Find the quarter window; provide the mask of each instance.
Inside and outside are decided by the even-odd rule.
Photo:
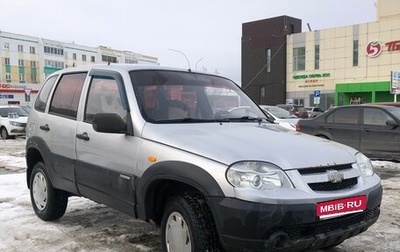
[[[44,83],[43,87],[40,92],[34,106],[37,111],[44,112],[50,92],[58,76],[59,75],[56,75],[51,77]]]
[[[71,118],[76,119],[79,102],[83,86],[87,73],[74,73],[72,74],[67,74],[62,76],[57,86],[52,99],[50,106],[49,113],[55,114]]]

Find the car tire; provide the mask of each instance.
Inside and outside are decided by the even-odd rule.
[[[0,135],[1,133],[1,139],[9,139],[9,135],[7,129],[4,127],[2,127],[1,130]]]
[[[161,234],[163,251],[169,252],[180,251],[207,251],[211,252],[218,251],[222,251],[218,238],[214,222],[210,210],[201,194],[197,192],[185,192],[185,193],[173,196],[167,201],[161,225]]]
[[[30,192],[31,202],[36,215],[41,219],[47,221],[51,221],[56,220],[62,217],[66,210],[68,202],[68,196],[66,192],[53,188],[50,180],[45,171],[45,167],[43,163],[39,161],[34,167],[31,174],[30,179]]]

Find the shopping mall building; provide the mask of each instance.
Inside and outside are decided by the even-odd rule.
[[[301,32],[301,20],[292,17],[284,16],[246,23],[242,24],[242,86],[259,104],[268,104],[291,103],[308,106],[316,106],[326,109],[332,104],[339,105],[400,100],[395,94],[400,94],[400,5],[397,0],[376,0],[377,21],[363,24],[355,24],[347,26],[315,31]]]

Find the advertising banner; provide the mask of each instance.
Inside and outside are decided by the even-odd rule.
[[[391,71],[391,94],[400,94],[400,71]]]

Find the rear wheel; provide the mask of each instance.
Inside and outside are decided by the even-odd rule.
[[[53,188],[53,187],[44,169],[44,165],[41,161],[34,166],[30,179],[30,190],[31,202],[36,215],[43,220],[48,221],[56,220],[62,217],[66,210],[68,202],[68,196],[66,192]]]
[[[161,228],[162,241],[163,251],[168,252],[186,252],[207,251],[211,252],[216,251],[222,251],[218,239],[214,223],[209,209],[200,193],[194,192],[187,192],[171,197],[167,202],[162,221]]]
[[[1,138],[4,139],[8,139],[9,137],[9,135],[7,129],[4,127],[1,128],[1,132],[0,135],[1,133]]]

